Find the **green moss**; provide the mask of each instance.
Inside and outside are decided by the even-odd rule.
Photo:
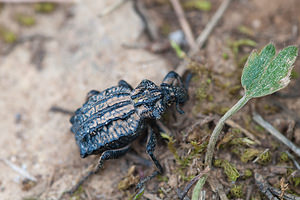
[[[34,17],[32,16],[21,14],[20,13],[17,17],[17,19],[18,23],[24,26],[31,27],[29,26],[33,26],[36,22]]]
[[[224,60],[228,60],[229,58],[229,57],[228,53],[223,53],[222,56]]]
[[[220,107],[219,108],[217,111],[218,114],[223,115],[231,108],[224,106],[222,106]]]
[[[195,9],[203,11],[210,11],[211,9],[211,3],[210,1],[202,0],[190,0],[183,3],[183,8],[186,9]]]
[[[229,180],[233,181],[237,181],[236,180],[240,175],[238,171],[235,167],[235,166],[229,163],[228,161],[224,160],[222,164],[224,171],[227,176]]]
[[[164,183],[168,182],[169,178],[167,176],[159,175],[158,174],[157,179],[161,182],[166,182]]]
[[[280,162],[288,162],[289,160],[288,154],[286,152],[282,152],[280,155]]]
[[[10,44],[16,42],[17,38],[16,34],[9,30],[5,28],[1,28],[0,26],[0,37],[5,43],[9,43]]]
[[[300,176],[298,175],[299,176],[295,176],[291,177],[289,181],[290,183],[291,184],[296,187],[299,185],[300,185]],[[289,169],[288,168],[287,175],[288,176],[289,176],[297,170]]]
[[[213,164],[214,164],[215,167],[222,167],[222,162],[224,162],[220,159],[215,159]]]
[[[246,169],[244,172],[244,178],[246,179],[247,178],[252,177],[253,174],[251,170],[250,169]]]
[[[235,166],[230,163],[226,160],[223,160],[222,165],[222,166],[224,170],[224,172],[227,176],[230,181],[236,181],[237,179],[240,175],[238,171]]]
[[[237,55],[239,52],[239,48],[242,46],[247,46],[254,47],[258,44],[254,41],[249,39],[238,39],[240,40],[236,40],[232,42],[230,42],[230,46],[234,54]]]
[[[258,163],[262,165],[264,165],[268,164],[271,160],[272,159],[270,151],[265,151],[267,152],[262,153],[259,157]]]
[[[244,194],[243,193],[243,186],[241,185],[234,185],[230,190],[230,196],[234,198],[234,199],[237,198],[243,198]]]
[[[241,89],[242,88],[241,85],[234,85],[236,86],[232,86],[229,90],[229,92],[232,96],[233,95],[239,94],[238,93]]]
[[[290,78],[293,79],[295,79],[299,78],[299,73],[297,72],[293,69],[291,72]]]
[[[206,91],[207,91],[207,88],[203,85],[199,87],[196,91],[196,97],[198,101],[202,101],[202,100],[206,99],[206,98],[208,95]]]
[[[57,6],[53,3],[36,3],[34,6],[35,11],[43,13],[50,13],[54,11],[56,7]]]
[[[261,153],[261,151],[257,149],[251,148],[249,148],[245,150],[243,154],[242,154],[240,159],[241,159],[242,162],[247,163],[247,162],[252,160]]]
[[[251,29],[247,27],[242,25],[243,26],[239,26],[238,28],[239,32],[248,36],[254,36],[254,31]]]
[[[82,184],[73,194],[72,196],[72,200],[79,200],[82,198],[80,197],[81,195],[84,191],[83,186],[82,188]]]

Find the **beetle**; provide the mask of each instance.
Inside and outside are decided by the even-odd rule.
[[[71,130],[75,135],[76,142],[79,147],[81,157],[84,158],[93,154],[101,154],[96,170],[101,168],[105,160],[115,159],[125,154],[129,149],[131,144],[144,130],[149,129],[149,136],[145,151],[149,154],[157,169],[151,175],[142,179],[138,185],[139,188],[147,181],[159,174],[163,173],[163,168],[157,159],[154,154],[156,143],[156,138],[155,127],[158,127],[155,121],[161,118],[162,115],[171,104],[175,103],[178,112],[183,113],[179,106],[187,101],[188,97],[187,89],[184,85],[179,75],[175,72],[171,70],[165,77],[159,87],[150,80],[145,79],[134,89],[124,80],[119,81],[118,85],[107,89],[101,92],[93,90],[88,93],[86,102],[80,108],[76,110],[74,116],[71,117],[70,121],[72,125]]]

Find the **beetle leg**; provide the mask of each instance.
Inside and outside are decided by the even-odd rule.
[[[98,164],[96,168],[96,170],[98,170],[103,167],[104,160],[115,159],[116,159],[122,156],[127,153],[130,148],[130,146],[127,146],[121,149],[112,150],[108,150],[104,152],[103,152],[99,160]]]
[[[98,165],[94,168],[96,169],[91,170],[77,182],[75,186],[74,186],[69,190],[63,193],[72,194],[88,179],[88,178],[94,174],[95,174],[102,168],[104,160],[113,159],[114,159],[118,158],[126,153],[130,148],[130,146],[127,146],[127,147],[120,149],[112,150],[108,150],[102,153],[102,154],[99,160]]]
[[[150,127],[150,137],[147,144],[146,150],[149,155],[154,163],[158,170],[155,171],[150,175],[146,177],[141,180],[140,181],[137,186],[138,189],[142,187],[143,187],[144,183],[150,180],[159,174],[161,174],[163,173],[163,169],[161,165],[154,155],[154,152],[157,141],[156,140],[156,135],[152,127]]]
[[[130,84],[123,80],[120,80],[118,84],[118,86],[128,88],[131,90],[133,90],[132,86]]]

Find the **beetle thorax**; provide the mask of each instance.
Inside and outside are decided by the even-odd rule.
[[[134,95],[132,95],[132,99],[137,112],[140,117],[142,118],[159,119],[163,111],[165,110],[162,99],[163,99],[163,95],[161,89],[158,87],[155,88],[149,88],[141,90],[140,91],[138,87],[134,92]]]

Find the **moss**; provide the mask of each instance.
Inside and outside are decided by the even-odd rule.
[[[239,176],[240,178],[240,175],[238,171],[235,166],[230,163],[226,160],[222,160],[222,162],[221,166],[223,167],[224,171],[224,172],[227,176],[230,181],[236,181]]]
[[[31,27],[29,26],[33,26],[36,22],[34,17],[32,16],[21,14],[20,13],[17,17],[17,19],[18,23],[24,26]]]
[[[242,162],[246,163],[251,160],[252,160],[261,153],[261,151],[257,149],[251,148],[249,148],[245,150],[243,154],[242,154],[240,158]]]
[[[16,34],[9,30],[5,28],[1,28],[0,26],[0,38],[5,42],[10,44],[16,42],[17,38]]]
[[[215,167],[222,167],[222,160],[220,159],[215,159],[213,164],[214,164]]]
[[[271,160],[272,156],[271,158],[271,154],[270,151],[265,151],[267,152],[263,152],[259,157],[258,163],[262,165],[264,165],[268,164]]]
[[[244,138],[235,138],[232,140],[230,142],[231,145],[241,145],[246,146],[253,145],[256,143],[250,139],[246,137],[242,137]]]
[[[290,78],[293,79],[295,79],[299,78],[299,73],[297,72],[293,69],[291,72]]]
[[[53,3],[49,3],[45,2],[47,3],[36,3],[34,6],[35,11],[43,13],[50,13],[54,11],[56,7],[57,6]]]
[[[224,60],[228,60],[229,58],[229,57],[228,53],[223,53],[222,56]]]
[[[264,110],[267,111],[267,114],[274,114],[278,112],[279,111],[278,107],[270,105],[271,104],[265,104],[264,106]]]
[[[239,94],[238,93],[241,89],[242,88],[241,85],[234,85],[236,86],[232,86],[229,90],[229,92],[232,96],[233,95]]]
[[[186,9],[194,9],[204,11],[210,11],[211,9],[211,3],[210,1],[202,0],[190,0],[183,3],[183,8]]]
[[[254,47],[258,44],[254,41],[249,39],[240,39],[229,43],[230,46],[234,54],[237,55],[239,52],[239,48],[242,46],[247,46]]]
[[[157,178],[160,182],[164,182],[167,183],[169,179],[167,176],[158,175]]]
[[[224,169],[225,174],[227,175],[228,179],[232,181],[236,181],[236,180],[240,175],[238,171],[235,166],[228,162],[229,161],[224,160],[222,164],[222,165]]]
[[[282,152],[280,155],[280,162],[288,162],[289,160],[288,154],[286,152]]]
[[[201,85],[196,91],[196,96],[197,100],[201,102],[202,100],[206,99],[206,98],[208,95],[206,91],[207,91],[207,87],[206,89],[205,85]]]
[[[217,111],[218,114],[223,115],[231,108],[224,106],[222,106],[220,107],[219,108]]]
[[[290,184],[291,184],[296,187],[299,185],[300,185],[300,178],[299,173],[297,177],[297,175],[295,176],[293,176],[289,179]],[[295,172],[297,170],[289,169],[287,171],[287,176],[291,176],[291,174]]]
[[[251,29],[247,27],[242,25],[243,26],[239,26],[238,29],[239,32],[248,36],[254,36],[254,31]]]
[[[292,181],[294,186],[297,187],[299,184],[300,186],[300,177],[295,177],[291,178]]]
[[[83,186],[82,188],[82,184],[73,194],[72,196],[72,200],[74,199],[75,200],[80,200],[81,199],[81,195],[84,191]]]
[[[250,169],[246,169],[244,172],[244,177],[245,179],[248,178],[252,177],[253,174],[251,170]]]
[[[235,199],[236,198],[243,198],[244,194],[243,193],[243,186],[241,185],[234,185],[230,190],[230,196]]]

